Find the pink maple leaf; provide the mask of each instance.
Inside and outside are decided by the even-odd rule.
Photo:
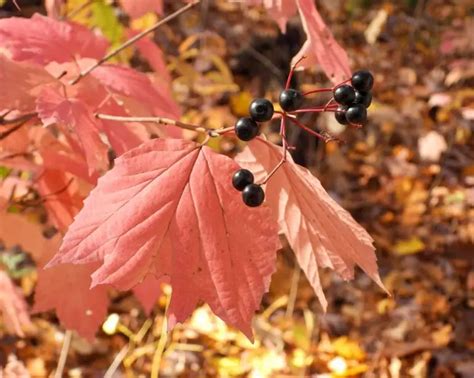
[[[109,301],[106,292],[106,287],[100,286],[90,290],[91,279],[90,275],[95,269],[94,265],[74,266],[69,263],[46,270],[40,268],[57,252],[62,238],[57,235],[51,239],[44,238],[40,225],[30,222],[26,218],[16,214],[8,214],[3,211],[0,215],[0,238],[7,247],[19,245],[26,251],[30,253],[39,267],[37,284],[35,292],[35,304],[32,311],[37,312],[55,309],[62,324],[68,328],[75,329],[83,336],[92,339],[98,327],[103,322]],[[18,321],[23,324],[28,319],[25,305],[22,304],[16,299],[9,296],[4,298],[9,302],[2,302],[0,297],[0,309],[5,310],[13,328],[16,332],[20,332],[19,323],[12,318],[10,312],[14,311]],[[0,292],[3,285],[7,285],[0,272]]]
[[[82,101],[74,98],[66,98],[61,92],[45,86],[36,100],[37,105],[36,109],[39,117],[45,126],[56,124],[65,128],[66,132],[70,130],[74,132],[85,155],[89,168],[90,175],[97,170],[106,170],[108,167],[108,159],[107,155],[108,147],[100,140],[98,123],[94,116],[91,108]]]
[[[170,281],[165,277],[160,279],[156,279],[154,275],[148,274],[144,280],[133,288],[133,292],[135,297],[139,300],[143,308],[148,315],[154,306],[162,291],[161,287],[164,283],[168,283]]]
[[[126,13],[132,18],[138,18],[149,12],[155,12],[159,14],[163,14],[163,0],[120,0],[120,4]]]
[[[35,98],[40,91],[42,85],[55,82],[55,80],[45,69],[28,63],[21,63],[10,60],[5,56],[0,54],[0,81],[2,88],[0,91],[0,109],[12,109],[26,111],[30,111],[34,110],[35,104]]]
[[[273,210],[274,215],[294,252],[300,265],[317,295],[324,309],[328,306],[320,283],[318,267],[325,267],[333,269],[345,279],[353,278],[355,265],[359,266],[380,286],[384,288],[378,273],[372,238],[352,217],[349,213],[334,201],[324,189],[318,179],[306,169],[294,163],[289,155],[288,160],[271,178],[266,186],[266,201]],[[256,181],[262,179],[278,164],[282,157],[282,148],[260,138],[249,143],[247,148],[235,158],[242,167],[249,169],[254,173]]]
[[[69,229],[59,252],[48,265],[52,266],[62,263],[84,264],[98,262],[102,265],[92,275],[92,285],[110,284],[120,289],[131,289],[151,273],[158,279],[169,277],[173,292],[169,310],[171,325],[188,317],[200,300],[206,301],[220,318],[242,330],[247,336],[251,337],[251,319],[269,285],[271,275],[275,268],[276,250],[280,247],[276,226],[268,208],[249,209],[243,204],[239,193],[231,186],[231,178],[238,166],[228,157],[215,153],[211,149],[188,141],[168,139],[150,141],[130,151],[118,158],[113,169],[100,178],[97,186],[86,200],[83,208]]]
[[[28,308],[20,289],[14,284],[10,278],[4,271],[0,271],[0,310],[3,315],[3,320],[8,331],[14,333],[22,338],[24,335],[23,329],[28,328],[32,326],[28,312]]]
[[[99,59],[105,54],[108,44],[105,39],[95,34],[85,27],[77,24],[58,21],[35,13],[30,19],[13,17],[0,20],[0,46],[6,49],[11,55],[14,60],[23,61],[29,61],[41,64],[45,64],[53,61],[58,62],[62,62],[73,61],[77,58],[84,57]]]
[[[44,204],[48,212],[51,222],[60,230],[66,230],[81,207],[83,199],[81,195],[79,195],[77,187],[77,182],[71,181],[69,177],[63,171],[47,169],[44,169],[36,183],[38,190],[45,200]]]
[[[76,330],[80,335],[89,339],[93,339],[98,327],[102,324],[107,313],[107,309],[109,302],[107,294],[107,287],[102,284],[91,289],[90,286],[91,280],[90,276],[97,266],[93,264],[78,266],[70,264],[64,264],[45,270],[41,268],[38,272],[38,281],[35,292],[35,304],[33,308],[33,312],[41,312],[54,309],[62,323],[65,327]]]
[[[313,0],[296,0],[297,5],[304,29],[307,35],[307,40],[301,49],[293,59],[293,63],[297,62],[304,56],[308,58],[301,62],[301,67],[308,67],[315,64],[319,64],[331,81],[338,83],[351,76],[349,61],[347,54],[334,38],[331,32],[320,15],[315,5]]]
[[[154,115],[173,118],[180,118],[180,111],[175,101],[169,96],[167,96],[156,89],[146,74],[137,71],[125,66],[107,65],[102,65],[92,72],[92,76],[96,78],[110,91],[114,94],[127,97],[126,99],[121,98],[125,103],[125,108],[132,108],[134,115]]]

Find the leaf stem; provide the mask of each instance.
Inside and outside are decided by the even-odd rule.
[[[333,137],[326,137],[319,133],[313,130],[299,121],[298,119],[294,118],[290,118],[290,121],[294,123],[297,126],[301,128],[306,131],[312,135],[317,137],[317,138],[322,140],[327,143],[328,142],[332,140],[338,140],[337,138]]]
[[[334,90],[331,88],[321,88],[313,90],[303,93],[303,96],[305,96],[316,93],[327,92],[331,92]]]
[[[297,67],[301,62],[302,60],[306,59],[306,56],[302,56],[299,60],[294,63],[291,68],[288,76],[287,79],[285,87],[286,90],[289,89],[293,75]]]
[[[306,113],[310,113],[329,112],[335,112],[337,109],[337,105],[331,105],[328,107],[325,106],[321,107],[309,108],[294,110],[296,111],[291,112],[291,114]]]
[[[287,157],[288,144],[286,138],[286,118],[287,118],[285,114],[282,115],[280,126],[280,134],[282,138],[283,150],[284,150],[282,159],[280,161],[265,178],[259,185],[263,185],[267,183],[269,180],[286,161]]]
[[[193,1],[169,15],[152,26],[142,32],[131,38],[121,45],[103,57],[90,67],[84,71],[69,84],[73,85],[79,82],[83,78],[89,74],[95,69],[100,66],[111,58],[115,56],[128,47],[132,45],[139,40],[148,34],[156,30],[163,25],[167,23],[193,7],[198,4],[202,0],[193,0]]]

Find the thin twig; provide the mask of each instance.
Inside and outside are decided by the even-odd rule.
[[[266,184],[269,180],[286,161],[287,157],[287,153],[288,147],[286,136],[286,115],[283,115],[281,119],[280,128],[280,134],[282,138],[283,150],[284,150],[283,155],[280,161],[272,170],[263,180],[260,184],[261,185],[262,185]]]
[[[331,92],[334,90],[331,88],[321,88],[313,90],[303,93],[303,96],[306,96],[312,94],[324,92]]]
[[[111,58],[115,56],[128,47],[132,45],[136,42],[141,39],[148,34],[156,30],[163,25],[167,23],[193,7],[201,1],[199,0],[194,0],[185,6],[161,20],[154,25],[133,37],[109,53],[83,72],[81,72],[77,78],[73,80],[70,84],[73,85],[89,74],[95,69],[107,61]]]
[[[306,113],[314,113],[331,112],[335,112],[337,109],[338,105],[337,104],[335,105],[331,105],[325,108],[326,104],[325,106],[311,108],[299,109],[291,112],[291,114]]]
[[[0,132],[0,140],[2,140],[6,138],[13,133],[19,129],[25,124],[29,121],[28,120],[24,120],[24,121],[18,124],[3,132]]]
[[[72,337],[72,331],[68,330],[65,332],[65,336],[63,342],[57,367],[56,371],[54,375],[54,378],[62,378],[69,350]]]
[[[292,122],[299,127],[303,129],[312,135],[315,136],[320,139],[327,143],[328,142],[332,140],[338,140],[337,138],[333,137],[332,136],[328,138],[317,132],[305,125],[295,118],[290,118],[291,123]]]
[[[234,129],[233,127],[217,129],[213,129],[205,127],[201,125],[195,125],[164,117],[135,117],[119,116],[99,113],[94,116],[100,119],[112,121],[125,122],[153,123],[157,124],[173,126],[188,130],[205,133],[212,137],[216,137],[220,135],[231,131]]]
[[[297,67],[301,62],[302,60],[306,59],[306,56],[302,56],[299,60],[295,62],[290,69],[290,70],[285,87],[285,89],[289,89],[293,75]]]
[[[27,121],[37,115],[37,113],[35,112],[30,112],[32,113],[27,113],[19,116],[15,118],[7,119],[3,118],[7,115],[3,115],[1,118],[0,116],[0,125],[4,125],[13,124],[19,122]]]

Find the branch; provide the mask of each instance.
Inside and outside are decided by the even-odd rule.
[[[7,119],[5,119],[6,115],[10,114],[9,113],[8,111],[7,113],[1,116],[0,117],[0,125],[6,125],[13,124],[19,122],[25,122],[36,116],[38,114],[35,112],[27,113],[19,116],[15,118]]]
[[[104,63],[111,58],[115,56],[125,49],[133,44],[148,34],[156,30],[163,25],[190,9],[194,6],[198,4],[201,0],[194,0],[158,22],[154,25],[140,33],[128,40],[120,46],[109,53],[83,72],[81,72],[77,78],[73,80],[70,84],[73,85],[79,82],[83,78],[89,74],[95,69]]]
[[[2,140],[8,137],[8,136],[16,131],[22,127],[28,120],[26,120],[14,126],[7,130],[3,132],[0,132],[0,140]]]
[[[212,137],[216,137],[223,134],[231,131],[234,129],[233,127],[217,129],[213,129],[198,125],[191,124],[168,118],[162,117],[135,117],[119,116],[104,114],[98,114],[94,115],[99,119],[122,122],[128,122],[151,123],[175,126],[184,129],[198,132],[205,133]]]

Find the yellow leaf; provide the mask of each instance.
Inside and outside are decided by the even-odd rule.
[[[115,15],[114,8],[110,5],[103,2],[96,2],[91,5],[91,15],[90,22],[91,26],[98,27],[101,31],[104,36],[111,42],[112,47],[117,45],[121,43],[124,38],[124,28],[120,23]]]
[[[448,345],[452,338],[452,330],[453,332],[452,325],[448,324],[444,326],[437,330],[432,333],[432,339],[434,343],[437,347],[444,347]]]
[[[396,254],[401,255],[406,255],[415,254],[420,252],[424,250],[425,246],[425,245],[422,240],[421,241],[418,237],[414,237],[412,238],[404,241],[400,241],[394,246],[394,250]]]
[[[230,105],[232,113],[239,117],[248,116],[249,110],[249,106],[253,98],[250,92],[245,91],[232,95],[230,98]]]
[[[291,357],[291,363],[294,367],[298,368],[302,368],[308,366],[312,363],[313,359],[312,355],[307,355],[305,351],[299,348],[298,348],[293,351],[293,353]]]
[[[239,358],[235,357],[225,357],[216,360],[215,363],[219,373],[219,376],[223,377],[236,376],[244,374],[246,369],[242,365]]]
[[[352,340],[345,336],[343,336],[338,338],[332,342],[332,347],[334,351],[337,355],[341,356],[347,359],[356,360],[360,361],[365,359],[365,353],[360,347],[358,343]]]
[[[131,25],[132,29],[140,31],[146,30],[147,29],[154,25],[158,20],[158,16],[153,12],[149,12],[139,18],[132,20]]]

